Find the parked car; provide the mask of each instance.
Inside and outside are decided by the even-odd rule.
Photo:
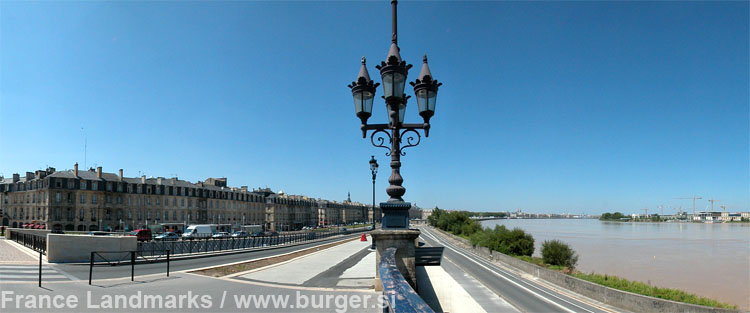
[[[151,241],[152,239],[152,233],[150,229],[137,229],[139,230],[135,230],[130,234],[137,237],[137,241]]]
[[[50,233],[55,234],[64,234],[64,232],[60,229],[54,229],[50,231],[52,232]]]
[[[229,238],[230,236],[230,234],[226,232],[218,232],[211,237],[214,238]]]
[[[264,236],[264,232],[258,231],[259,232],[255,232],[251,234],[251,237],[260,237]]]
[[[238,231],[231,234],[231,237],[236,238],[243,238],[248,237],[248,233],[244,231]]]
[[[102,231],[93,231],[89,232],[89,235],[96,236],[109,236],[110,234],[110,233]]]
[[[279,233],[275,231],[268,231],[267,233],[266,231],[266,236],[279,236]]]
[[[173,232],[166,232],[159,235],[154,238],[156,240],[170,241],[174,240],[178,240],[180,237],[179,235]]]
[[[212,236],[214,232],[214,227],[210,225],[190,225],[185,231],[182,235],[183,238],[187,238],[191,239],[196,238],[207,238]]]
[[[368,225],[367,230],[374,230],[374,227],[373,226],[369,226]]]

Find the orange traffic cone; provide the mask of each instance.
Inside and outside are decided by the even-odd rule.
[[[366,236],[365,234],[362,234],[360,241],[367,241]]]

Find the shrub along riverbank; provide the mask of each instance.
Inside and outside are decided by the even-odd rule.
[[[566,244],[557,240],[545,241],[542,246],[542,258],[532,256],[534,249],[534,238],[519,228],[508,230],[504,225],[498,225],[494,229],[483,228],[479,222],[470,218],[470,213],[458,211],[450,212],[436,208],[428,219],[430,225],[468,240],[475,246],[485,247],[536,265],[565,273],[574,277],[615,289],[667,300],[720,308],[736,309],[738,306],[720,302],[716,300],[691,294],[677,289],[656,287],[651,285],[614,276],[579,272],[574,269],[578,259],[576,253]]]

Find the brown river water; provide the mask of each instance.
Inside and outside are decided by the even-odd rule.
[[[567,243],[580,255],[577,268],[581,271],[614,275],[663,287],[676,288],[736,305],[743,310],[750,310],[750,223],[703,224],[699,223],[656,223],[604,222],[592,219],[510,219],[482,221],[483,226],[504,225],[509,228],[518,227],[533,235],[535,242],[535,256],[539,256],[539,250],[544,240],[557,239]]]

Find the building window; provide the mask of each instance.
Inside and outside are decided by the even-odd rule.
[[[149,197],[145,200],[147,200],[147,205],[149,205],[150,207],[151,203],[151,198]]]
[[[68,193],[67,196],[67,202],[70,203],[74,203],[74,193]]]
[[[67,220],[69,221],[73,221],[74,219],[74,211],[72,209],[68,208],[67,211]]]
[[[80,196],[80,202],[81,204],[85,204],[86,202],[86,198],[85,194],[82,193]]]
[[[60,203],[61,201],[61,193],[59,192],[57,192],[55,197],[55,201],[56,203]]]
[[[85,190],[86,188],[86,182],[85,180],[81,180],[80,183],[80,189]]]
[[[93,204],[96,204],[97,202],[97,195],[95,194],[92,195],[92,199],[91,203]]]
[[[123,190],[122,185],[123,184],[119,183],[117,185],[117,192],[122,192]]]
[[[119,195],[117,198],[117,204],[122,204],[122,199]]]
[[[91,184],[92,188],[92,190],[98,190],[98,183],[97,181],[93,181]]]
[[[151,212],[152,211],[148,210],[146,215],[147,219],[147,220],[151,220]]]
[[[143,211],[139,210],[137,212],[137,218],[138,220],[142,220],[143,214],[142,216],[142,212]]]
[[[107,182],[106,187],[106,191],[112,191],[112,184],[111,182]]]
[[[132,205],[132,197],[129,196],[128,199],[128,204],[129,206]]]
[[[110,195],[106,195],[105,198],[105,203],[110,204],[112,203],[111,198],[111,196]]]
[[[74,184],[75,186],[75,181],[73,179],[69,179],[68,182],[68,187],[69,189],[73,189],[75,187]]]
[[[132,214],[131,210],[128,210],[127,213],[127,218],[128,220],[132,220]]]
[[[172,214],[173,220],[175,220],[176,222],[177,218],[177,211],[171,211],[174,213]]]
[[[156,201],[156,206],[159,206],[160,204],[160,198],[157,197],[155,201]]]
[[[132,193],[132,185],[128,184],[127,187],[127,191],[128,193]]]
[[[105,219],[107,220],[111,220],[111,211],[110,209],[106,209],[105,212]]]
[[[184,207],[185,205],[185,200],[183,197],[181,200],[181,206]]]
[[[96,209],[92,209],[94,208],[90,209],[91,221],[96,221],[97,219],[97,213]]]
[[[85,216],[84,209],[80,208],[82,209],[79,209],[79,221],[83,221]]]

